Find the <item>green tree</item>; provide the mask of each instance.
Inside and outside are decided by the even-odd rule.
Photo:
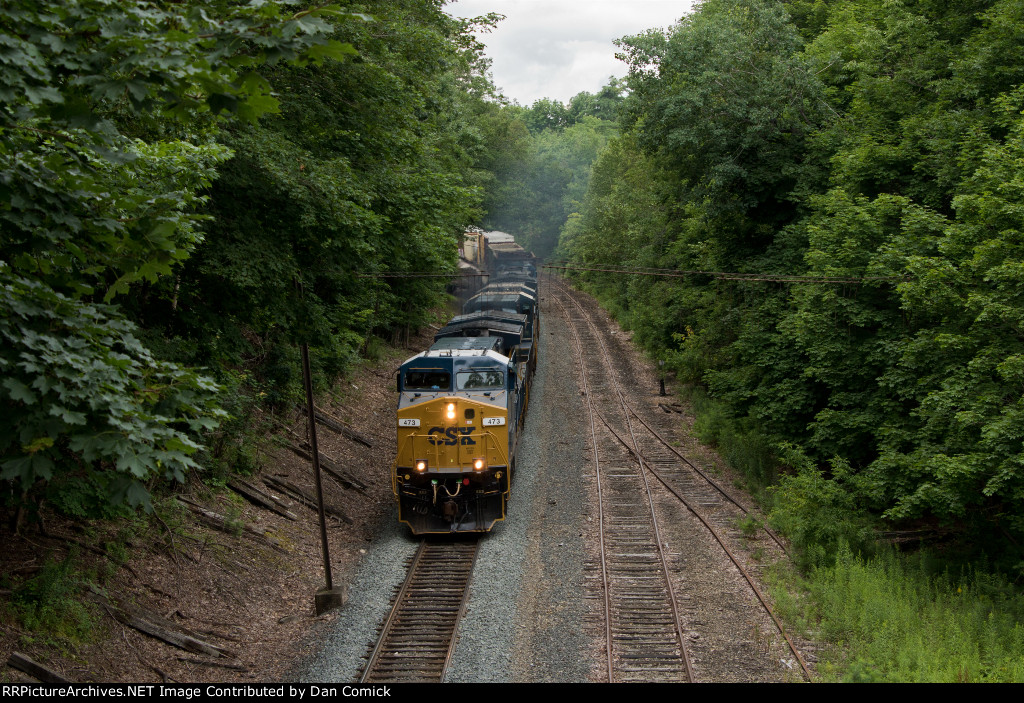
[[[350,55],[352,47],[330,38],[333,20],[347,22],[355,17],[331,7],[305,11],[282,1],[244,5],[157,4],[114,0],[66,2],[6,2],[0,10],[0,97],[0,238],[3,254],[0,269],[3,390],[0,394],[0,477],[28,495],[39,486],[100,484],[101,496],[135,505],[147,503],[146,481],[155,476],[180,479],[194,463],[199,430],[213,426],[223,414],[216,405],[217,386],[194,371],[154,359],[119,308],[95,302],[98,297],[109,301],[139,281],[155,281],[188,256],[201,239],[195,210],[215,168],[230,152],[211,144],[210,129],[226,115],[252,118],[278,107],[269,84],[257,70],[268,62],[309,62]],[[165,137],[145,142],[129,140],[124,129],[131,124],[154,132],[166,124]]]
[[[369,336],[420,325],[428,309],[443,300],[443,279],[365,278],[394,271],[454,272],[458,235],[477,215],[480,201],[478,159],[483,121],[475,114],[484,98],[466,92],[478,70],[463,38],[469,26],[442,13],[438,3],[410,2],[373,2],[360,5],[374,20],[340,27],[338,36],[359,51],[359,61],[300,68],[280,66],[267,75],[280,95],[281,111],[253,125],[236,124],[223,138],[235,153],[211,191],[209,236],[173,284],[179,300],[176,310],[167,309],[172,282],[143,316],[162,320],[168,335],[186,340],[196,359],[230,369],[241,366],[258,377],[275,400],[295,389],[291,346],[299,339],[307,339],[328,378],[348,368]],[[302,304],[296,299],[296,280],[304,285]]]
[[[847,278],[847,282],[730,281],[695,274],[669,281],[588,274],[583,277],[636,332],[635,338],[669,360],[684,379],[702,384],[724,407],[725,421],[802,460],[816,480],[791,482],[827,501],[840,486],[845,510],[870,509],[890,520],[930,519],[1019,537],[1021,437],[1019,359],[1022,354],[1019,232],[1021,95],[1019,1],[980,0],[958,5],[927,0],[800,2],[710,0],[666,33],[652,30],[620,41],[630,93],[621,110],[624,133],[598,161],[581,207],[564,229],[559,250],[579,261],[691,270],[755,272],[765,279],[803,274]]]

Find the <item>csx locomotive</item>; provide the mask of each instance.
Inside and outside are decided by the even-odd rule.
[[[462,312],[437,333],[431,347],[404,362],[398,370],[397,457],[392,470],[392,486],[399,505],[399,521],[408,524],[414,534],[490,531],[496,522],[504,519],[515,467],[516,452],[529,399],[529,389],[537,358],[535,338],[538,316],[536,269],[531,255],[502,237],[500,247],[488,246],[489,282],[466,302]]]

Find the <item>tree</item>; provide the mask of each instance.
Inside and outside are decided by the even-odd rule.
[[[119,308],[106,304],[138,281],[156,281],[187,257],[201,239],[195,209],[216,165],[230,153],[211,143],[212,129],[228,115],[250,120],[277,107],[270,85],[258,70],[269,62],[317,62],[352,54],[352,46],[331,39],[332,22],[360,19],[332,7],[298,11],[292,3],[276,2],[243,5],[183,3],[163,5],[122,0],[85,0],[74,3],[36,0],[5,3],[0,10],[3,60],[0,64],[0,235],[2,239],[0,333],[5,341],[0,354],[4,380],[0,397],[0,477],[26,494],[38,485],[71,486],[80,498],[91,484],[104,499],[147,505],[146,482],[153,476],[181,479],[198,448],[198,431],[216,424],[223,415],[216,404],[216,385],[194,371],[154,359]],[[131,130],[162,134],[148,142],[128,139]]]
[[[619,109],[624,99],[624,94],[627,88],[625,79],[619,79],[610,75],[607,85],[603,86],[596,95],[585,91],[577,94],[570,101],[568,107],[568,121],[573,124],[580,122],[585,117],[594,117],[613,122],[617,121]]]
[[[564,104],[557,100],[543,98],[535,101],[530,107],[522,112],[521,118],[532,134],[538,134],[546,130],[562,130],[570,123],[568,110]]]
[[[694,274],[671,282],[636,278],[627,284],[596,273],[585,277],[643,342],[692,383],[701,383],[718,402],[735,437],[753,436],[808,470],[786,484],[812,502],[843,490],[846,509],[871,511],[890,520],[938,520],[1019,541],[1024,437],[1021,431],[1022,281],[1020,238],[1022,92],[1020,88],[1021,4],[1010,0],[975,0],[958,6],[929,0],[806,2],[709,0],[667,33],[651,31],[621,41],[630,92],[621,111],[624,136],[599,159],[579,216],[567,223],[560,247],[576,259],[688,270],[751,272],[757,280],[732,281]],[[813,281],[799,276],[846,279]]]

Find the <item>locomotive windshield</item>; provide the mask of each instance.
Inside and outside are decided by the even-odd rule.
[[[456,375],[457,390],[500,390],[504,388],[504,373],[500,370],[478,368],[465,371],[459,371]]]
[[[448,391],[451,387],[451,374],[445,371],[433,370],[408,370],[405,375],[404,386],[405,390],[437,390]]]

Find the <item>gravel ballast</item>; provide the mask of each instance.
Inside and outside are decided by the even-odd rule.
[[[539,361],[518,456],[507,519],[484,537],[473,576],[466,614],[459,628],[454,654],[445,682],[580,682],[605,680],[603,634],[592,568],[597,517],[590,453],[590,421],[581,403],[572,336],[557,307],[547,300],[542,286]],[[658,513],[677,526],[665,532],[679,585],[689,590],[683,596],[700,681],[784,681],[797,679],[784,661],[778,638],[724,556],[718,554],[685,510],[668,498],[659,497]],[[405,576],[405,566],[418,544],[391,509],[349,587],[349,604],[323,624],[318,651],[298,669],[297,679],[311,681],[354,681],[389,607],[391,598]],[[638,393],[636,403],[657,406],[657,375],[613,323],[605,323],[615,340],[614,362]],[[677,443],[720,472],[723,482],[734,478],[714,453],[698,444],[680,421]]]

